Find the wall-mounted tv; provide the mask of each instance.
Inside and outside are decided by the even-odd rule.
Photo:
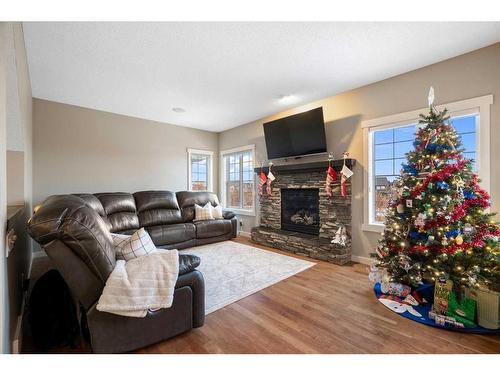
[[[322,106],[315,109],[269,122],[263,124],[268,158],[268,160],[277,159],[315,154],[326,153],[327,149],[326,142],[323,112]]]

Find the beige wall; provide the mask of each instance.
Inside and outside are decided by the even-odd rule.
[[[7,178],[11,173],[7,174],[6,162],[8,145],[14,144],[16,150],[24,154],[23,161],[17,165],[18,171],[9,171],[18,175],[19,180],[24,181],[17,186],[23,192],[16,199],[24,202],[27,213],[31,210],[32,185],[32,97],[23,32],[21,23],[0,23],[0,224],[0,238],[4,239],[7,199]],[[7,276],[18,280],[12,284],[20,287],[19,275],[7,275],[4,242],[0,240],[0,352],[10,352],[8,322],[17,319],[18,308],[12,306],[18,305],[18,300],[13,304],[7,303],[10,295],[16,293],[7,288]],[[30,242],[26,240],[23,248],[15,256],[21,263],[19,267],[26,276],[31,260],[31,247]],[[17,233],[20,239],[26,239],[26,233]],[[8,138],[15,134],[15,141]],[[7,106],[7,96],[10,100]],[[22,180],[18,174],[23,174]],[[13,258],[10,256],[7,261]]]
[[[7,150],[6,158],[7,170],[7,205],[23,205],[25,201],[24,190],[24,151],[17,151]]]
[[[38,203],[50,195],[63,193],[121,191],[130,192],[155,189],[178,191],[187,189],[187,148],[191,148],[214,151],[214,191],[218,190],[217,165],[218,134],[214,133],[182,127],[59,103],[34,98],[34,133],[33,194],[34,202]]]
[[[358,161],[353,178],[352,229],[353,255],[368,257],[379,237],[378,233],[364,232],[361,228],[363,221],[363,172],[366,167],[363,163],[363,143],[360,121],[422,108],[427,105],[427,94],[431,84],[436,90],[436,104],[446,103],[489,94],[494,94],[494,103],[491,108],[491,193],[494,210],[500,211],[500,175],[498,167],[500,160],[500,101],[497,96],[500,92],[500,43],[398,76],[296,108],[220,133],[218,146],[222,150],[253,143],[257,146],[257,164],[267,159],[262,126],[264,122],[308,109],[323,106],[325,119],[328,150],[338,157],[346,150]],[[243,217],[244,225],[242,230],[247,231],[258,222],[258,218]]]

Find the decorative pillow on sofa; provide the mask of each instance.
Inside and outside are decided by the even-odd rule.
[[[128,261],[148,254],[156,251],[156,247],[153,242],[148,232],[143,228],[141,228],[128,237],[128,235],[116,234],[112,233],[113,242],[115,246],[117,259]]]
[[[212,215],[214,219],[223,219],[223,215],[222,208],[220,205],[216,205],[218,206],[212,207]]]
[[[211,220],[215,219],[214,218],[212,214],[212,206],[210,202],[207,202],[205,206],[202,207],[196,204],[194,205],[195,209],[195,217],[194,221]]]

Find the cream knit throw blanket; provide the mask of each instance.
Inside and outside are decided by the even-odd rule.
[[[175,286],[178,277],[179,263],[177,250],[158,250],[150,254],[127,261],[117,260],[116,265],[109,277],[97,305],[97,310],[130,317],[145,317],[149,310],[156,310],[172,306]]]

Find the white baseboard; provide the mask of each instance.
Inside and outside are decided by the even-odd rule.
[[[249,232],[241,231],[240,230],[239,235],[243,237],[250,238],[251,236],[251,234]]]
[[[352,254],[351,259],[354,263],[355,262],[363,264],[369,265],[372,263],[373,259],[369,257],[365,257],[353,255]]]

